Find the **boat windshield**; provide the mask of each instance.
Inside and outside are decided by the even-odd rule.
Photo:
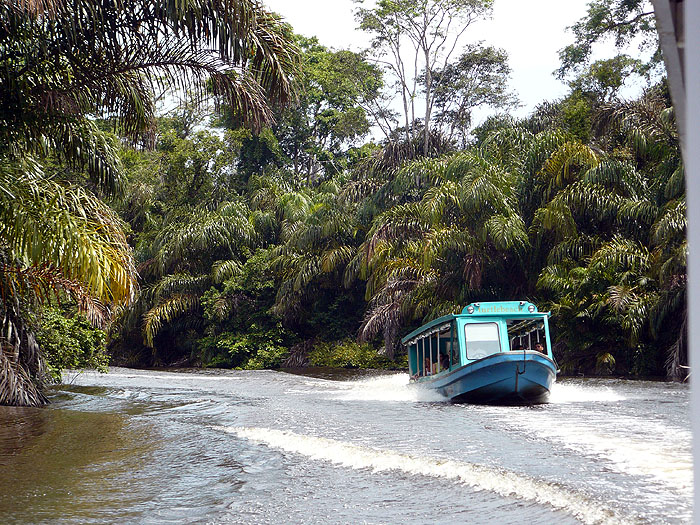
[[[483,358],[501,351],[499,335],[498,324],[494,322],[486,323],[469,323],[465,325],[465,338],[466,342],[467,358],[471,360]]]

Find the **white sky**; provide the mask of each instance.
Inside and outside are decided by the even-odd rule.
[[[566,86],[554,78],[552,72],[559,67],[558,51],[573,41],[573,37],[565,28],[571,26],[585,14],[588,0],[495,0],[492,19],[475,23],[463,38],[464,43],[483,40],[485,44],[505,49],[509,57],[509,63],[512,71],[510,84],[524,106],[516,112],[518,116],[525,116],[541,101],[558,99],[567,92]],[[367,46],[368,39],[366,34],[357,29],[353,14],[353,0],[262,0],[268,8],[282,15],[293,27],[296,33],[306,36],[316,36],[323,45],[336,49],[349,49],[358,51]],[[488,114],[479,111],[475,116],[475,125]]]

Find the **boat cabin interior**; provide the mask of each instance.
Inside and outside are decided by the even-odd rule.
[[[460,361],[459,340],[453,329],[455,323],[445,323],[425,333],[410,346],[409,355],[409,368],[413,377],[420,377],[434,375],[459,365]]]
[[[544,322],[540,319],[507,319],[508,338],[510,342],[510,348],[512,351],[519,350],[537,350],[543,352],[546,347],[545,340],[546,338],[544,326]]]

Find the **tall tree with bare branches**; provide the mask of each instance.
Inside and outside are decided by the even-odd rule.
[[[422,92],[424,106],[423,125],[423,152],[427,155],[429,144],[430,125],[436,94],[444,77],[434,77],[433,71],[445,69],[468,28],[475,20],[488,14],[493,0],[379,0],[374,8],[369,9],[360,7],[356,11],[356,17],[361,29],[373,35],[370,52],[396,79],[396,87],[402,102],[406,142],[410,142],[416,131],[416,101]]]

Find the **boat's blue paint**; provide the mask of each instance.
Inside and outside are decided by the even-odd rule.
[[[464,401],[482,403],[502,403],[513,404],[546,402],[552,386],[556,379],[557,366],[552,356],[548,323],[549,312],[539,312],[534,304],[525,301],[504,301],[500,302],[473,303],[464,308],[461,314],[443,316],[427,323],[404,337],[401,341],[409,347],[409,367],[413,376],[412,381],[433,388],[453,401]],[[546,345],[546,354],[531,350],[512,350],[508,332],[509,322],[517,331],[519,322],[538,327],[528,329],[527,334],[537,333],[543,338]],[[450,363],[433,375],[422,375],[426,369],[422,360],[429,360],[431,365],[448,355]],[[478,339],[471,339],[468,346],[465,335],[468,332]],[[477,324],[482,327],[465,328]],[[482,351],[491,355],[483,357]]]
[[[446,397],[454,401],[462,401],[492,404],[533,404],[546,402],[556,377],[556,364],[546,356],[536,351],[517,351],[519,352],[498,353],[457,368],[436,375],[420,378],[416,382],[433,388]]]

